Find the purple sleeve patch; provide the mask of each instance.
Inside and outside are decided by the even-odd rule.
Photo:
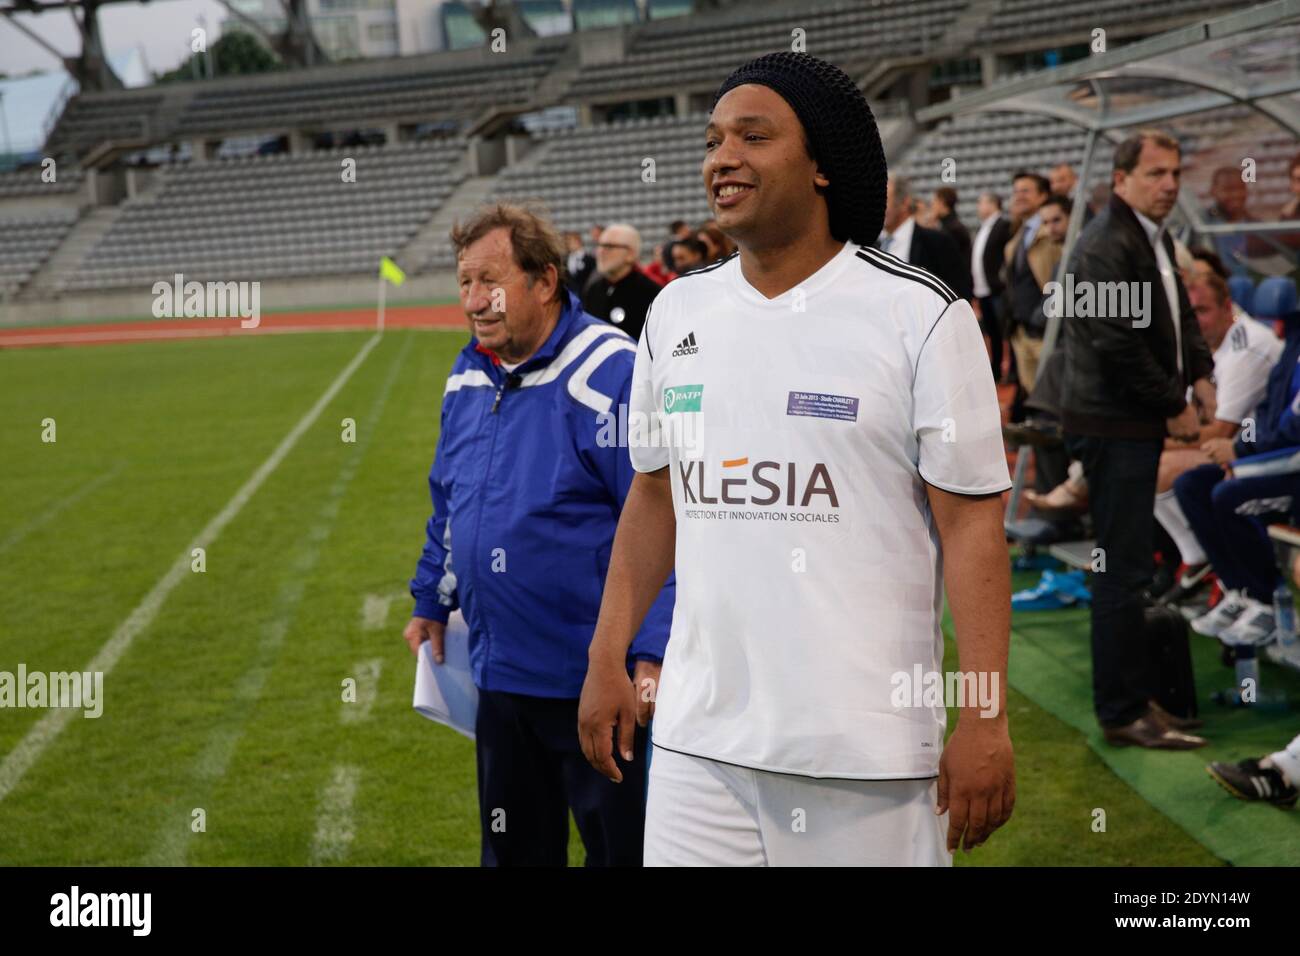
[[[857,418],[859,399],[855,397],[842,396],[830,394],[798,391],[788,392],[787,415],[830,418],[838,420],[855,422]]]

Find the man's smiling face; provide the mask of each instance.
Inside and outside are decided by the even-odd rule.
[[[717,103],[706,130],[702,175],[710,209],[720,229],[741,245],[767,245],[772,238],[798,236],[809,227],[819,204],[824,210],[825,201],[816,190],[829,184],[810,155],[802,124],[789,104],[774,90],[758,84],[745,84],[728,91]]]
[[[547,318],[547,304],[555,295],[554,277],[549,273],[536,281],[522,271],[515,260],[509,229],[503,227],[491,231],[465,249],[460,256],[457,270],[461,304],[479,343],[495,352],[508,362],[530,355],[540,343]]]

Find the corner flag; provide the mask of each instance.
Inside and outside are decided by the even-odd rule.
[[[378,318],[377,325],[378,331],[382,332],[384,328],[384,315],[386,284],[385,280],[396,286],[402,285],[406,277],[404,272],[388,255],[381,256],[379,271],[378,308]]]
[[[386,279],[394,285],[399,286],[404,282],[406,277],[404,272],[392,259],[385,255],[381,258],[380,267],[380,274],[382,278]]]

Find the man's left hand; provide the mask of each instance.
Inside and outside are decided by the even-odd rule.
[[[1210,459],[1214,463],[1226,468],[1230,466],[1236,457],[1232,438],[1217,437],[1208,440],[1202,444],[1201,449]]]
[[[961,717],[941,756],[937,813],[949,812],[947,846],[950,854],[960,846],[968,852],[982,843],[1010,818],[1015,804],[1015,781],[1014,758],[1005,717],[981,718],[975,715]]]
[[[636,718],[638,726],[645,728],[654,715],[655,703],[659,686],[662,662],[645,660],[638,660],[635,664],[632,681],[636,695]]]

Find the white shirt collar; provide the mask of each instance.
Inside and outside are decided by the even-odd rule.
[[[893,253],[901,258],[907,258],[909,252],[915,225],[915,218],[910,216],[891,234],[890,248]]]
[[[1158,224],[1146,216],[1135,209],[1132,210],[1148,236],[1148,238],[1152,245],[1157,248],[1161,247],[1165,227],[1164,223]]]

